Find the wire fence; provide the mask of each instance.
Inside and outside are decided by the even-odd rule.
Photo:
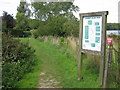
[[[110,80],[109,84],[112,86],[115,87],[120,88],[120,60],[119,55],[120,51],[115,49],[112,45],[112,58],[111,56],[112,60],[110,62],[110,70],[108,74],[109,74],[109,82]],[[113,85],[114,85],[115,86],[113,86]]]

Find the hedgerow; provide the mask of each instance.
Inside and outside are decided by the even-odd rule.
[[[24,44],[20,42],[21,41],[17,39],[12,37],[10,34],[3,34],[2,49],[2,87],[5,88],[16,88],[16,83],[23,78],[23,76],[27,73],[32,71],[33,64],[34,66],[35,64],[35,59],[36,61],[35,53],[34,55],[35,50],[32,49],[28,44]]]

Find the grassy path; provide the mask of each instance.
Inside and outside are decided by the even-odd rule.
[[[24,77],[25,78],[18,83],[18,87],[37,88],[35,87],[40,88],[52,88],[56,87],[67,88],[95,88],[99,87],[98,81],[98,77],[97,75],[92,73],[88,70],[85,70],[84,73],[84,77],[85,77],[82,81],[78,81],[77,78],[77,63],[76,61],[69,58],[67,56],[60,52],[60,48],[59,50],[56,46],[48,44],[48,43],[41,42],[32,38],[30,38],[29,41],[29,45],[37,51],[35,53],[37,57],[37,62],[38,64],[34,67],[34,71]],[[20,39],[24,42],[27,42],[28,40],[28,38]]]

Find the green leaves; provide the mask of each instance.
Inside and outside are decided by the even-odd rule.
[[[34,14],[36,18],[37,19],[42,20],[46,20],[51,16],[58,16],[66,13],[76,11],[74,12],[79,11],[79,8],[76,6],[72,4],[74,3],[70,2],[34,2],[36,3],[32,3],[32,7],[34,8]]]
[[[39,27],[38,27],[35,32],[33,29],[32,33],[33,31],[33,34],[35,37],[36,38],[40,36],[50,36],[48,35],[57,36],[69,36],[73,35],[74,36],[78,36],[79,28],[79,23],[72,13],[68,13],[67,15],[53,16],[51,16],[45,21],[38,22],[37,20],[35,21],[37,26],[37,23]]]
[[[72,17],[70,21],[70,19],[64,23],[63,28],[64,32],[66,32],[67,36],[73,36],[77,37],[79,32],[79,22],[77,20],[76,21],[74,17],[72,20]]]
[[[29,44],[24,44],[22,43],[17,39],[12,38],[10,35],[7,35],[3,33],[2,51],[2,70],[3,68],[2,74],[2,78],[3,88],[15,88],[16,86],[16,84],[24,75],[32,70],[32,66],[36,65],[35,64],[35,60],[36,60],[34,52],[35,52],[32,48],[27,45]]]
[[[107,30],[120,30],[120,23],[107,23]]]
[[[18,13],[24,13],[24,16],[29,17],[30,17],[31,12],[29,8],[28,9],[29,4],[26,2],[20,2],[20,4],[18,8],[17,9]]]
[[[2,31],[7,33],[7,32],[12,30],[12,29],[15,25],[15,19],[14,21],[13,16],[4,11],[2,18]]]
[[[30,30],[29,25],[28,21],[29,22],[28,20],[30,16],[31,12],[28,6],[29,6],[28,3],[24,2],[20,2],[20,4],[18,8],[17,9],[18,13],[17,11],[16,20],[16,26],[15,26],[13,31],[12,34],[13,36],[22,37],[31,35],[27,33],[24,33],[24,31],[29,31]]]
[[[24,17],[24,13],[18,13],[16,16],[16,25],[15,29],[26,30],[26,29],[28,26],[28,19],[25,15]]]

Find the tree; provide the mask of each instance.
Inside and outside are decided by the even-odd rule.
[[[40,23],[40,21],[35,19],[30,19],[29,17],[28,21],[29,27],[32,29],[37,29],[39,27]]]
[[[41,21],[39,22],[44,22],[44,24],[39,25],[38,32],[39,34],[43,36],[43,35],[47,35],[62,36],[70,35],[70,33],[76,33],[77,31],[79,26],[75,26],[78,25],[78,21],[77,20],[73,14],[73,12],[75,12],[79,11],[79,8],[77,6],[73,5],[73,2],[33,2],[32,5],[34,13],[33,13],[36,19],[39,20]],[[72,27],[67,27],[68,24],[72,25],[70,26]],[[77,28],[77,29],[74,28],[78,27]],[[69,31],[70,30],[72,31]]]
[[[17,27],[15,28],[23,30],[28,29],[29,25],[28,23],[28,19],[30,16],[30,12],[31,12],[29,8],[28,7],[28,3],[24,1],[25,2],[20,2],[20,4],[18,8],[17,9],[18,13],[17,11],[16,20]]]
[[[73,2],[33,2],[32,5],[34,12],[35,13],[33,13],[36,19],[43,20],[47,20],[49,16],[58,16],[62,14],[66,14],[65,13],[76,11],[74,12],[79,11],[79,8],[77,6],[73,5]]]
[[[16,26],[15,25],[14,32],[13,33],[16,36],[20,36],[21,37],[21,36],[24,36],[24,35],[26,33],[25,31],[30,31],[29,23],[28,23],[28,20],[30,16],[30,9],[28,8],[28,3],[24,1],[24,2],[20,2],[20,4],[19,7],[17,9],[18,12],[17,12],[17,15],[16,15]],[[16,34],[16,35],[15,34]]]
[[[12,15],[11,15],[4,11],[3,13],[2,20],[2,28],[3,26],[2,30],[3,32],[7,32],[10,31],[10,33],[13,28],[14,26],[15,28],[15,21]]]
[[[78,37],[79,29],[79,22],[77,18],[75,18],[75,17],[72,13],[68,13],[67,15],[66,13],[66,16],[68,20],[64,23],[63,28],[64,32],[66,32],[66,35],[69,36],[73,36]]]
[[[63,32],[63,24],[67,21],[67,17],[66,19],[65,17],[61,15],[62,16],[53,16],[49,17],[46,21],[43,21],[43,24],[40,25],[38,29],[39,34],[43,36],[46,35],[60,36],[64,36],[65,32]]]
[[[15,29],[23,30],[23,31],[27,29],[29,27],[28,23],[28,19],[25,15],[24,17],[24,13],[20,13],[16,15],[16,25]]]
[[[25,1],[21,2],[20,3],[20,4],[18,8],[17,9],[18,13],[25,13],[23,14],[27,17],[30,17],[31,12],[29,8],[28,9],[29,4]]]

